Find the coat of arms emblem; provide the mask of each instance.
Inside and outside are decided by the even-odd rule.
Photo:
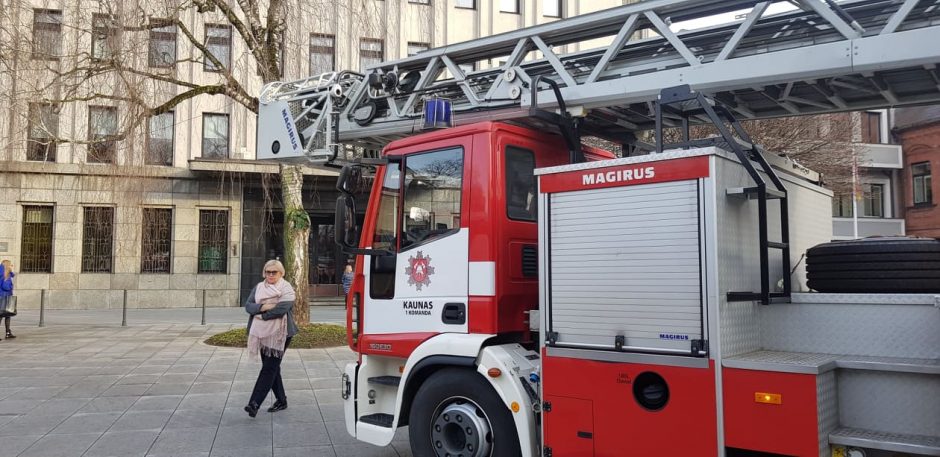
[[[423,255],[422,251],[418,251],[416,255],[409,257],[409,265],[405,270],[405,274],[408,275],[408,284],[416,286],[417,291],[421,291],[423,287],[429,286],[430,282],[429,276],[435,273],[435,269],[430,264],[431,258]]]

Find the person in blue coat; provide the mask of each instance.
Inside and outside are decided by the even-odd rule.
[[[3,260],[0,264],[0,300],[7,300],[8,298],[13,296],[13,278],[15,275],[12,262],[9,260]],[[16,337],[11,333],[10,323],[11,317],[9,315],[2,317],[5,321],[5,336],[8,340]]]

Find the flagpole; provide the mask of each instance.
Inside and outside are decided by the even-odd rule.
[[[860,197],[860,186],[858,180],[858,174],[857,151],[853,148],[852,156],[853,160],[852,165],[852,182],[853,190],[852,194],[853,218],[853,239],[858,239],[858,201]]]

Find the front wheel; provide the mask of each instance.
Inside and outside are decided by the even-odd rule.
[[[416,394],[409,418],[410,442],[414,457],[514,457],[520,455],[520,443],[510,411],[491,386],[477,373],[468,369],[448,368],[435,373],[421,386]]]

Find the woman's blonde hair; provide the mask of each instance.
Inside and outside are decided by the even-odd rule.
[[[5,280],[9,278],[12,272],[11,270],[12,270],[11,266],[12,262],[10,260],[6,259],[1,262],[0,263],[3,267],[3,279]]]
[[[262,277],[265,277],[264,271],[273,270],[277,270],[283,275],[285,274],[285,270],[283,265],[280,261],[276,260],[269,260],[264,265],[262,273]]]

